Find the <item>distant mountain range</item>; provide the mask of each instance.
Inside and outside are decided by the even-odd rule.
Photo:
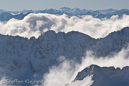
[[[31,13],[46,13],[60,15],[65,14],[69,16],[69,17],[72,16],[77,16],[79,17],[85,15],[91,15],[96,18],[101,18],[99,19],[104,18],[109,18],[114,15],[118,15],[120,19],[123,15],[124,14],[129,15],[129,10],[127,9],[115,10],[115,9],[99,10],[94,10],[96,11],[92,10],[80,9],[78,8],[72,9],[68,7],[63,7],[59,9],[55,9],[51,8],[53,9],[38,10],[30,10],[14,11],[6,11],[1,9],[0,12],[0,21],[7,21],[11,19],[12,18],[18,19],[20,20],[22,19],[27,15]]]

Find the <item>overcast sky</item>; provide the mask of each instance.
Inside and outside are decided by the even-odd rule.
[[[26,9],[39,10],[51,8],[55,8],[58,9],[58,8],[66,6],[67,7],[75,8],[78,7],[76,8],[87,9],[91,10],[106,9],[110,8],[119,9],[129,9],[129,0],[0,0],[0,9],[9,10],[7,11],[12,10],[21,10]]]

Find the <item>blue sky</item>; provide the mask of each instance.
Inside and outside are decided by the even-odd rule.
[[[87,9],[91,10],[106,9],[110,8],[119,9],[129,9],[129,0],[0,0],[0,9],[9,10],[18,10],[29,9],[36,10],[40,9],[39,10],[51,8],[55,8],[58,9],[58,8],[66,6],[67,7],[75,8],[78,7],[76,8]]]

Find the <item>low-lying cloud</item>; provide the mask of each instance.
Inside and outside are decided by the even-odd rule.
[[[86,53],[86,57],[84,57],[82,58],[82,62],[81,64],[75,63],[72,61],[65,59],[64,60],[59,66],[55,66],[50,69],[48,75],[47,73],[44,77],[45,82],[43,86],[53,86],[51,85],[56,86],[78,86],[80,82],[82,84],[79,86],[91,86],[92,82],[93,84],[92,76],[86,77],[84,80],[80,81],[77,80],[76,82],[72,82],[75,78],[78,72],[79,72],[85,68],[91,65],[91,64],[95,64],[100,66],[103,67],[108,67],[113,66],[117,68],[118,67],[123,68],[125,66],[129,66],[129,54],[128,56],[129,50],[129,46],[128,48],[124,49],[126,48],[122,49],[119,53],[114,54],[114,56],[110,57],[109,56],[98,58],[97,58],[93,55],[91,51],[90,51]]]
[[[30,38],[31,36],[35,36],[36,38],[43,33],[49,30],[53,30],[57,32],[64,32],[66,33],[72,31],[78,31],[87,34],[92,37],[95,38],[101,38],[106,36],[110,33],[114,31],[116,31],[120,30],[124,27],[129,26],[129,16],[127,15],[122,15],[124,16],[120,19],[119,20],[117,15],[112,16],[110,19],[103,19],[93,18],[92,16],[88,15],[84,16],[80,18],[75,16],[70,17],[70,18],[65,15],[59,15],[47,14],[41,13],[35,14],[33,13],[28,15],[22,20],[20,20],[12,19],[6,22],[7,23],[0,22],[0,32],[1,34],[5,34],[14,35],[12,36],[18,35],[23,37],[27,37]]]

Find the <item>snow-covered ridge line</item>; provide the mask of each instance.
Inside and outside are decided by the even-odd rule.
[[[129,66],[124,67],[121,69],[118,67],[116,68],[112,66],[113,67],[102,67],[95,65],[89,65],[91,66],[87,67],[83,70],[78,73],[75,79],[75,80],[65,86],[77,86],[77,84],[81,82],[81,86],[85,85],[83,84],[88,84],[86,85],[89,86],[124,86],[122,85],[127,86],[129,85],[128,79],[129,81]],[[89,82],[90,85],[88,85]]]
[[[107,72],[118,72],[127,71],[125,72],[129,71],[129,66],[126,66],[122,68],[122,69],[118,67],[116,69],[114,66],[108,67],[101,67],[97,65],[91,64],[93,65],[91,65],[87,67],[83,70],[78,73],[74,81],[78,80],[82,80],[86,77],[89,76],[94,75],[95,72],[102,72],[102,71]],[[100,73],[100,74],[101,74],[102,73]]]
[[[0,41],[2,41],[6,39],[8,39],[4,42],[11,41],[9,42],[14,42],[10,40],[17,40],[17,43],[19,39],[26,40],[24,41],[28,43],[31,42],[29,45],[37,43],[37,44],[41,44],[42,42],[46,44],[49,46],[50,46],[53,45],[53,48],[54,47],[55,47],[59,44],[61,43],[61,47],[63,48],[67,48],[71,46],[78,49],[80,47],[80,49],[81,51],[82,49],[84,54],[84,50],[89,50],[93,51],[96,54],[94,55],[101,56],[105,56],[109,54],[111,52],[117,52],[121,50],[122,48],[127,46],[129,42],[129,38],[128,40],[129,34],[129,27],[126,27],[124,28],[120,31],[116,31],[111,33],[107,36],[103,38],[97,39],[95,39],[83,33],[77,32],[78,31],[67,32],[69,33],[60,32],[56,33],[55,31],[51,31],[51,30],[44,33],[37,38],[33,37],[30,38],[30,39],[18,36],[0,35],[1,39],[4,39]],[[50,45],[49,45],[46,43],[49,43],[50,41]],[[71,45],[71,43],[74,43],[74,45]],[[55,45],[52,44],[55,43],[57,44]],[[106,50],[105,47],[108,47]],[[67,50],[70,52],[72,51]],[[98,53],[100,52],[101,50],[101,53]],[[45,47],[44,44],[43,46]],[[83,45],[83,48],[81,48],[82,47]],[[76,53],[75,56],[76,58]],[[24,43],[23,44],[24,46]],[[98,51],[99,49],[99,52]]]
[[[112,66],[113,67],[102,67],[95,65],[89,65],[91,66],[87,67],[83,70],[78,73],[74,81],[70,83],[67,85],[65,86],[70,86],[74,85],[75,86],[80,82],[82,82],[81,85],[82,86],[83,86],[82,84],[90,83],[92,85],[87,85],[90,86],[123,86],[121,85],[127,86],[129,85],[129,81],[128,83],[129,77],[128,78],[129,74],[129,66],[124,67],[121,69],[118,67],[116,68]],[[87,81],[88,77],[89,79],[91,80]]]

